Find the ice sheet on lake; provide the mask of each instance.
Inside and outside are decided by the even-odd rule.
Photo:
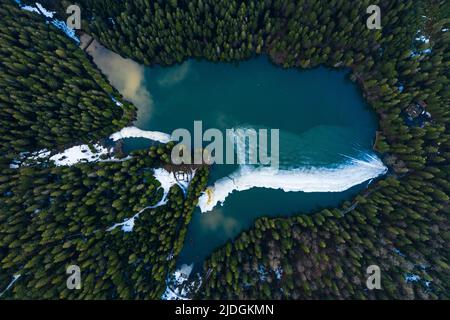
[[[171,141],[171,136],[168,134],[156,131],[148,131],[142,130],[136,127],[126,127],[121,130],[111,135],[110,137],[113,141],[117,141],[121,139],[130,138],[144,138],[156,141],[163,143],[167,143]]]
[[[202,212],[206,212],[210,211],[218,204],[223,204],[228,196],[235,191],[243,191],[255,188],[282,189],[286,192],[341,192],[386,173],[387,169],[379,158],[373,155],[366,155],[363,160],[355,159],[350,159],[347,163],[334,167],[314,167],[301,169],[283,170],[278,170],[268,167],[257,167],[243,166],[237,171],[228,176],[218,180],[214,185],[206,190],[199,199],[199,206]]]

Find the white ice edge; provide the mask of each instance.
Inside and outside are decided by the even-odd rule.
[[[260,168],[245,166],[228,176],[218,180],[200,196],[198,205],[203,213],[211,211],[218,204],[223,205],[227,197],[235,191],[243,191],[255,188],[280,189],[286,192],[341,192],[386,173],[387,169],[379,158],[373,155],[366,155],[363,160],[355,159],[351,159],[346,163],[333,168],[321,167],[314,167],[301,169],[283,170],[276,170],[272,168],[264,167]]]
[[[154,131],[149,131],[143,130],[133,126],[129,127],[126,127],[115,133],[110,136],[111,140],[116,141],[127,138],[144,138],[156,141],[163,143],[167,143],[172,140],[170,135],[162,132]]]

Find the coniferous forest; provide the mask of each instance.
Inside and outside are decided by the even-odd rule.
[[[259,218],[252,227],[211,254],[203,266],[203,285],[194,298],[207,299],[450,299],[450,226],[449,221],[450,159],[450,49],[450,4],[445,0],[381,0],[377,2],[382,12],[382,30],[371,30],[366,27],[368,0],[260,0],[157,0],[76,0],[82,11],[82,29],[112,51],[146,65],[171,65],[192,57],[218,61],[240,61],[265,53],[279,67],[304,69],[323,65],[333,68],[349,68],[364,97],[379,116],[379,129],[374,147],[389,169],[388,174],[355,198],[339,207],[285,218]],[[9,163],[21,153],[43,149],[56,150],[80,142],[92,143],[127,125],[135,118],[135,108],[121,98],[78,45],[36,14],[20,10],[15,1],[1,0],[0,128],[0,293],[4,290],[15,274],[22,275],[1,298],[97,299],[159,299],[164,291],[166,276],[174,270],[176,257],[182,248],[187,227],[199,196],[207,183],[208,167],[199,168],[185,198],[181,189],[174,185],[170,191],[167,205],[142,211],[132,234],[107,228],[162,200],[162,191],[151,170],[168,164],[171,144],[133,153],[129,161],[89,163],[60,168],[49,163],[10,168]],[[86,273],[83,289],[71,291],[66,288],[66,266],[76,260]],[[366,267],[374,264],[382,269],[382,290],[366,290]],[[421,124],[406,121],[412,105],[423,105],[429,115]],[[48,0],[41,3],[65,18],[65,8],[73,2]],[[111,97],[124,102],[119,108]]]
[[[77,46],[54,26],[46,24],[40,16],[19,9],[15,4],[2,4],[1,11],[2,31],[0,35],[2,62],[0,66],[2,89],[0,99],[3,106],[0,110],[1,132],[1,154],[8,156],[25,150],[29,152],[47,148],[55,148],[83,141],[89,141],[102,138],[132,121],[135,113],[133,105],[126,103],[119,109],[110,97],[119,95]]]

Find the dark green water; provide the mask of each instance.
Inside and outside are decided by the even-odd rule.
[[[216,128],[223,130],[230,128],[280,128],[280,149],[281,169],[313,167],[334,167],[347,161],[347,156],[358,158],[371,151],[377,125],[376,115],[366,105],[356,85],[347,79],[348,71],[320,68],[304,71],[284,70],[273,65],[264,57],[237,64],[219,64],[203,61],[190,61],[178,66],[167,68],[157,67],[144,69],[144,86],[151,97],[146,107],[140,107],[139,118],[136,125],[142,129],[170,133],[177,128],[193,129],[193,121],[203,120],[203,129]],[[223,206],[217,205],[212,212],[203,214],[197,209],[190,224],[184,248],[179,259],[179,263],[194,263],[198,268],[207,255],[243,230],[249,228],[258,216],[284,216],[296,213],[307,213],[325,207],[338,205],[344,201],[349,200],[367,185],[366,181],[342,192],[285,192],[281,190],[259,188],[233,193],[227,197]],[[238,169],[237,165],[215,165],[211,173],[210,184]],[[150,142],[144,139],[125,139],[125,151],[148,147]]]

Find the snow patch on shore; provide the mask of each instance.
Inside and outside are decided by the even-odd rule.
[[[203,213],[211,211],[218,204],[223,204],[228,196],[235,191],[243,191],[255,188],[280,189],[286,192],[341,192],[386,173],[387,169],[378,157],[370,155],[366,155],[362,160],[351,158],[347,163],[334,167],[314,167],[285,170],[278,170],[268,167],[257,167],[243,166],[237,171],[228,176],[218,180],[213,186],[206,189],[199,199],[199,207]]]
[[[180,187],[185,195],[190,184],[197,170],[193,169],[189,172],[186,173],[187,180],[177,180],[174,173],[170,172],[163,168],[154,169],[154,177],[160,182],[161,186],[164,190],[164,194],[166,197],[171,187],[176,184]]]
[[[122,107],[123,105],[123,103],[122,103],[115,98],[111,96],[111,100],[117,105],[115,106]]]
[[[44,16],[49,18],[53,18],[53,17],[56,12],[53,12],[49,11],[45,8],[39,3],[36,3],[36,7],[41,11]]]
[[[167,143],[171,141],[171,136],[168,134],[156,131],[148,131],[142,130],[136,127],[126,127],[115,133],[110,136],[113,141],[116,141],[127,138],[144,138],[156,141],[163,143]]]
[[[170,190],[173,185],[177,184],[177,182],[173,174],[173,173],[170,172],[162,168],[156,168],[158,169],[154,169],[154,177],[159,181],[161,185],[160,188],[163,188],[164,191],[163,198],[167,198],[168,194]]]
[[[184,297],[180,295],[179,290],[177,289],[172,290],[168,285],[166,288],[166,289],[161,298],[161,300],[191,300],[189,299]]]
[[[95,144],[92,146],[94,150],[92,150],[88,145],[82,144],[84,145],[78,145],[67,149],[62,152],[55,154],[51,157],[51,151],[44,149],[30,154],[29,152],[22,152],[19,157],[19,159],[14,160],[10,165],[10,169],[17,169],[23,166],[27,166],[29,161],[52,161],[57,166],[71,166],[79,163],[98,162],[120,162],[132,159],[131,155],[121,159],[110,157],[102,160],[103,156],[112,154],[114,148],[107,148],[99,144]]]
[[[39,10],[37,8],[30,6],[26,5],[26,6],[21,7],[21,9],[26,11],[33,12],[40,14]],[[19,3],[20,6],[20,2],[18,2],[17,0],[15,1]]]
[[[81,145],[75,146],[65,150],[64,152],[57,154],[49,158],[58,166],[68,166],[73,165],[77,163],[84,162],[88,162],[99,161],[102,155],[107,155],[111,151],[104,147],[96,143],[93,147],[97,150],[94,152],[90,149],[88,145]]]
[[[36,7],[26,5],[22,5],[20,0],[15,0],[16,2],[22,10],[31,11],[29,12],[34,12],[40,15],[44,15],[45,17],[50,19],[54,17],[55,12],[48,11],[48,10],[43,7],[40,3],[35,3]],[[61,30],[69,37],[75,41],[75,42],[80,43],[80,41],[78,37],[77,37],[74,29],[69,28],[65,22],[61,20],[55,19],[54,18],[51,22],[54,26]]]
[[[176,270],[167,282],[166,290],[163,294],[161,298],[163,300],[191,300],[185,297],[188,292],[188,290],[182,286],[189,285],[188,281],[193,269],[193,264],[188,265],[184,263],[180,268]]]
[[[158,180],[160,184],[159,188],[163,188],[163,195],[161,200],[155,205],[146,207],[141,210],[129,219],[125,219],[123,222],[114,224],[114,225],[107,229],[107,231],[111,231],[120,226],[123,232],[132,232],[137,218],[138,219],[141,213],[148,209],[153,209],[167,204],[168,200],[168,195],[171,188],[177,183],[185,193],[195,173],[194,169],[190,175],[191,179],[189,181],[185,181],[182,183],[175,178],[174,174],[162,168],[154,169],[153,176]]]
[[[177,284],[181,284],[188,279],[193,269],[193,263],[189,265],[185,264],[184,264],[179,268],[181,269],[176,270],[174,274]]]

